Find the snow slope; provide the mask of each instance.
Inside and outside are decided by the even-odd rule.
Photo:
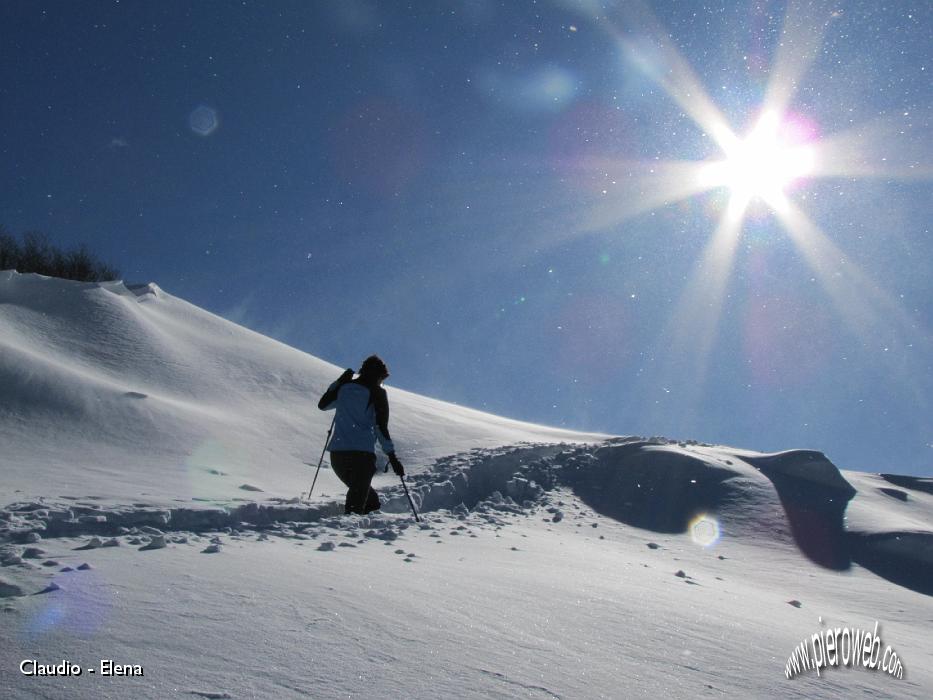
[[[341,373],[341,369],[218,317],[166,293],[153,284],[128,288],[122,283],[81,283],[7,271],[0,273],[0,436],[1,502],[15,490],[26,496],[55,494],[92,495],[123,500],[189,497],[211,499],[244,496],[243,484],[274,494],[293,496],[308,488],[310,470],[304,462],[318,463],[332,415],[315,407],[325,388]],[[606,436],[586,435],[508,420],[390,388],[391,430],[403,460],[414,470],[441,455],[472,448],[528,441],[600,440]],[[338,488],[335,480],[324,474],[323,490]]]
[[[328,469],[313,503],[296,501],[310,470],[300,462],[319,453],[327,419],[313,404],[337,368],[237,327],[149,286],[86,285],[2,272],[0,283],[0,637],[0,698],[461,698],[930,697],[933,693],[933,484],[930,479],[842,472],[819,452],[795,449],[773,454],[657,438],[605,438],[522,424],[390,389],[396,439],[415,468],[408,481],[423,521],[413,521],[397,478],[379,477],[384,512],[370,517],[341,516],[340,491]],[[874,622],[907,669],[900,679],[877,670],[833,668],[787,680],[784,667],[797,644],[823,628],[873,629]],[[85,669],[80,677],[27,677],[18,668],[24,658],[51,665],[67,659]],[[144,668],[144,677],[105,677],[87,672],[104,658]]]

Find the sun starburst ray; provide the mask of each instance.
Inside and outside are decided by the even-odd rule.
[[[911,115],[902,113],[896,117],[885,117],[824,138],[814,144],[815,167],[812,176],[821,178],[856,177],[896,178],[901,180],[928,179],[933,175],[933,142],[927,138],[917,139],[911,137],[905,127]]]
[[[636,0],[621,4],[620,10],[625,20],[623,25],[630,31],[615,29],[615,36],[621,48],[646,75],[659,84],[672,99],[722,148],[730,148],[735,142],[735,136],[722,112],[710,97],[696,73],[669,39],[669,34],[659,23],[650,9],[645,3]],[[658,61],[648,60],[639,41],[640,37],[647,37],[647,42],[657,51]]]
[[[797,248],[832,301],[841,318],[863,339],[888,336],[892,330],[899,335],[921,335],[927,343],[932,339],[928,330],[922,328],[919,323],[903,310],[901,304],[878,284],[853,261],[798,207],[788,201],[776,207],[775,211],[790,235]]]
[[[763,103],[765,109],[783,113],[788,109],[803,79],[810,67],[819,56],[827,21],[832,15],[832,11],[823,3],[817,3],[817,7],[794,0],[788,4],[783,25],[782,33],[771,72],[771,77]]]
[[[684,420],[694,413],[702,397],[714,346],[718,337],[725,296],[731,278],[743,220],[748,203],[747,199],[732,197],[713,235],[707,244],[661,336],[660,348],[663,353],[661,376],[671,385],[678,387],[677,408]]]
[[[596,162],[590,161],[579,171],[583,177],[591,179],[596,176],[602,188],[600,200],[590,207],[582,228],[586,232],[603,230],[645,213],[692,197],[711,188],[701,177],[703,164],[691,161],[652,161],[646,162],[604,161]]]

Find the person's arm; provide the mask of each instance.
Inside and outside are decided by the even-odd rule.
[[[321,410],[328,410],[334,407],[341,386],[352,379],[353,373],[353,369],[347,369],[327,390],[320,399],[317,407]]]
[[[405,474],[403,466],[396,456],[394,444],[391,439],[388,428],[389,409],[386,391],[380,387],[374,393],[373,398],[376,420],[376,435],[382,449],[389,459],[395,473],[400,476]]]
[[[380,387],[373,391],[373,403],[375,411],[376,427],[376,435],[381,447],[386,454],[394,453],[394,447],[388,430],[389,410],[386,390]]]

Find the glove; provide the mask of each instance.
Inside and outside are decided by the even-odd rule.
[[[337,381],[339,385],[344,384],[352,380],[354,372],[353,370],[348,368],[342,374]]]
[[[389,461],[396,475],[400,476],[404,476],[405,472],[402,464],[394,453],[388,454]]]

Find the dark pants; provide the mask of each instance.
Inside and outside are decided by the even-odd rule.
[[[371,487],[371,481],[376,471],[376,455],[370,452],[356,451],[331,451],[330,456],[331,465],[334,472],[338,477],[348,488],[345,505],[345,513],[352,513],[365,514],[379,509],[381,504],[377,494]]]

